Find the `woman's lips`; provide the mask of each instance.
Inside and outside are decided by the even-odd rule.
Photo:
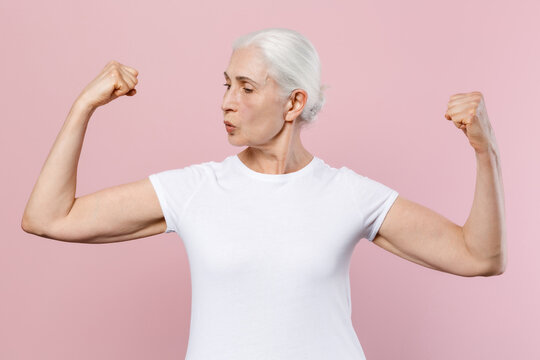
[[[227,132],[232,132],[235,128],[236,127],[232,126],[225,124],[225,125]]]

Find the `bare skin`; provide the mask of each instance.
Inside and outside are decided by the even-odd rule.
[[[307,98],[307,93],[301,89],[294,90],[287,99],[279,98],[278,85],[268,74],[267,68],[257,49],[249,47],[235,50],[232,55],[227,69],[224,73],[227,87],[223,99],[222,108],[225,120],[235,125],[235,129],[228,133],[228,139],[231,144],[237,146],[249,146],[238,154],[239,159],[247,166],[255,171],[267,174],[281,174],[294,172],[306,166],[314,158],[301,143],[298,117],[304,108]],[[244,76],[253,80],[237,80],[236,76]]]
[[[83,90],[74,103],[51,149],[28,201],[22,219],[21,226],[24,231],[40,236],[61,241],[88,243],[105,243],[130,240],[165,232],[166,224],[156,194],[148,178],[137,181],[108,188],[75,199],[76,187],[77,167],[86,130],[92,115],[96,109],[123,95],[131,96],[136,94],[137,70],[114,61],[107,64],[93,81]]]
[[[444,119],[452,121],[455,127],[463,131],[475,153],[477,164],[476,189],[470,214],[463,227],[454,223],[431,209],[400,196],[395,200],[372,243],[408,260],[432,269],[466,277],[500,275],[505,272],[507,262],[506,229],[503,185],[499,151],[495,136],[488,117],[483,95],[477,91],[451,95]]]

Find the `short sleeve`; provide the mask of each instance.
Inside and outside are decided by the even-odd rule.
[[[377,181],[362,175],[358,174],[352,170],[344,167],[348,175],[352,189],[352,196],[360,213],[360,218],[362,222],[361,236],[368,239],[369,241],[373,241],[386,216],[399,194],[397,191]]]
[[[174,232],[178,233],[180,217],[192,196],[201,183],[203,173],[197,165],[191,165],[183,168],[167,170],[149,175],[148,177],[153,186],[160,204],[167,227],[164,233]]]

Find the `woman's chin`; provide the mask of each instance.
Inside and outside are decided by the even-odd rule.
[[[233,135],[229,134],[228,137],[228,141],[231,145],[236,146],[246,146],[245,142],[242,141],[238,139]]]

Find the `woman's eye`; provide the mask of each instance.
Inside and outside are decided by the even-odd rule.
[[[250,93],[253,92],[253,89],[243,88],[244,89],[246,93]],[[228,88],[226,89],[230,89],[230,87],[231,85],[226,83],[224,84],[222,84]]]

